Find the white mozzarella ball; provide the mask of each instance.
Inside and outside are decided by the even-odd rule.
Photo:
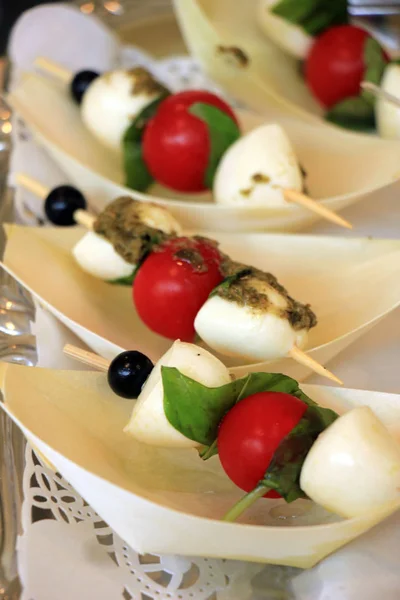
[[[255,129],[237,140],[227,151],[223,156],[216,173],[213,188],[214,198],[217,203],[226,205],[265,206],[276,208],[288,205],[281,190],[285,188],[302,191],[303,187],[302,174],[290,141],[285,132],[278,124],[266,124]]]
[[[182,228],[176,219],[163,207],[150,203],[140,203],[137,208],[138,216],[142,223],[149,227],[160,230],[167,234],[173,234],[180,235],[182,232]]]
[[[84,124],[99,141],[105,146],[118,151],[122,151],[122,139],[127,129],[138,114],[150,103],[160,96],[160,90],[155,86],[149,86],[149,91],[141,83],[143,75],[143,69],[134,69],[130,70],[118,70],[107,73],[95,79],[84,94],[81,109],[81,114]]]
[[[193,344],[176,341],[168,351],[156,364],[144,386],[134,406],[130,421],[124,430],[141,442],[162,447],[193,448],[202,445],[186,437],[172,426],[167,419],[164,412],[164,397],[161,370],[161,366],[174,367],[186,376],[208,387],[218,387],[226,384],[231,381],[228,369],[217,358],[207,351]]]
[[[299,60],[304,60],[308,55],[314,40],[314,38],[305,31],[302,27],[289,22],[289,21],[271,12],[275,5],[282,0],[259,0],[257,10],[257,21],[264,34],[281,49]]]
[[[112,245],[106,238],[95,233],[96,232],[89,231],[82,237],[72,250],[73,255],[76,261],[83,270],[93,276],[107,281],[111,281],[130,276],[133,272],[136,266],[127,262],[117,253]]]
[[[383,424],[375,415],[369,407],[363,406],[354,409],[340,417],[326,430],[318,438],[307,455],[301,472],[300,483],[302,489],[312,500],[338,515],[350,518],[366,514],[393,501],[400,500],[400,448]]]
[[[307,340],[307,329],[295,331],[287,319],[281,317],[273,310],[262,312],[250,306],[243,306],[215,295],[207,300],[198,313],[195,320],[195,330],[204,342],[212,349],[226,356],[235,356],[254,361],[262,361],[285,357],[294,346],[303,348]],[[273,288],[264,282],[260,282],[263,286],[263,291],[276,308],[286,309],[288,300]]]
[[[375,112],[378,132],[381,137],[389,139],[400,139],[400,107],[388,101],[381,97],[377,97],[375,107]],[[381,84],[382,89],[400,99],[400,65],[394,64],[390,64],[385,69]]]

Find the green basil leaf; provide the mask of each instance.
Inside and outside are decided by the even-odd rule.
[[[315,404],[299,387],[298,383],[293,379],[282,374],[270,373],[253,373],[220,387],[212,388],[205,386],[182,374],[178,369],[171,367],[162,367],[161,371],[164,394],[164,411],[167,419],[174,428],[187,437],[207,447],[200,449],[200,454],[205,460],[217,453],[215,441],[216,441],[219,424],[224,416],[236,403],[249,396],[259,392],[272,391],[284,392],[296,396],[319,414],[326,414],[327,423],[334,413]]]
[[[182,374],[178,369],[171,367],[162,367],[161,371],[164,394],[164,411],[168,420],[173,427],[187,437],[207,446],[212,445],[217,436],[218,425],[226,413],[234,404],[243,384],[241,380],[233,381],[221,387],[211,388],[205,386]]]
[[[219,109],[211,105],[204,103],[194,103],[189,109],[190,113],[199,118],[206,123],[208,129],[210,140],[210,154],[204,182],[207,188],[211,189],[213,184],[214,177],[219,163],[226,150],[241,136],[239,126],[234,122],[232,118]]]
[[[347,0],[280,0],[271,10],[272,13],[294,24],[299,26],[307,33],[312,36],[317,36],[329,27],[346,23],[348,22],[347,4]]]
[[[127,134],[123,141],[123,155],[125,175],[125,182],[126,186],[137,191],[146,191],[153,181],[153,179],[148,170],[143,158],[141,142],[134,141],[134,135],[131,137],[131,129],[135,126],[132,126],[127,132]]]
[[[313,404],[309,406],[298,424],[280,444],[265,474],[262,484],[267,488],[275,490],[289,503],[297,499],[306,497],[300,486],[300,474],[305,459],[311,447],[317,438],[338,416],[334,411]]]
[[[364,51],[364,62],[366,67],[364,75],[364,80],[375,84],[379,86],[385,69],[388,64],[381,46],[374,38],[368,38],[365,44]],[[366,90],[362,90],[361,96],[373,106],[375,106],[375,96]]]
[[[338,103],[325,114],[325,118],[332,123],[333,123],[342,127],[359,131],[373,131],[375,127],[375,118],[373,106],[362,96],[358,96],[356,97],[348,98]]]
[[[145,191],[152,183],[153,179],[148,170],[143,158],[142,147],[142,138],[145,126],[150,119],[156,114],[159,104],[166,98],[169,93],[167,91],[145,107],[135,119],[125,132],[122,143],[123,149],[123,158],[125,177],[125,182],[127,186],[138,191]]]

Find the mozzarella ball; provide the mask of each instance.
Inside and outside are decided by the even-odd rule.
[[[197,333],[206,344],[215,351],[227,356],[241,357],[246,360],[257,361],[271,360],[283,357],[295,346],[302,348],[307,340],[307,329],[295,331],[287,319],[278,314],[289,306],[287,299],[266,282],[257,282],[260,291],[267,296],[272,305],[270,310],[262,311],[250,306],[243,306],[233,301],[215,295],[208,299],[197,314],[194,325]],[[252,281],[253,287],[256,282]]]
[[[161,366],[174,367],[186,376],[208,387],[218,387],[226,384],[231,381],[228,369],[217,358],[207,351],[193,344],[176,341],[164,356],[157,362],[136,402],[129,422],[124,431],[144,443],[163,447],[192,448],[202,445],[186,437],[172,426],[167,419],[164,412],[164,396],[161,370]]]
[[[306,59],[315,39],[310,35],[300,26],[296,25],[281,17],[271,12],[275,5],[279,4],[281,0],[259,0],[257,10],[257,21],[264,34],[281,49],[296,58],[302,60]]]
[[[89,231],[82,237],[72,250],[73,255],[76,261],[83,270],[93,276],[107,281],[111,281],[130,276],[133,272],[136,266],[127,262],[117,253],[112,245],[106,238],[95,233],[96,232]]]
[[[302,174],[290,141],[283,129],[279,125],[271,124],[266,124],[255,129],[237,140],[227,151],[223,156],[215,175],[213,188],[214,198],[217,203],[226,205],[255,206],[268,206],[274,208],[280,208],[288,205],[281,190],[285,188],[302,191],[303,187]]]
[[[394,501],[400,501],[400,448],[383,424],[375,415],[369,407],[363,406],[354,409],[340,417],[326,430],[318,438],[308,453],[301,472],[300,483],[302,489],[312,500],[327,509],[341,516],[350,518],[366,514]]]
[[[182,232],[182,228],[176,219],[163,207],[150,203],[143,203],[138,204],[137,211],[139,218],[146,226],[160,230],[167,234],[173,234],[180,235]]]
[[[378,132],[381,137],[389,139],[400,139],[400,106],[397,106],[393,103],[388,101],[381,97],[376,97],[375,111],[377,127]],[[381,88],[385,91],[395,96],[400,99],[400,65],[394,64],[390,64],[385,69],[381,84]]]
[[[122,151],[122,140],[125,133],[132,122],[145,107],[160,96],[165,90],[145,69],[140,67],[129,70],[118,70],[106,73],[94,80],[85,93],[83,97],[81,108],[81,114],[84,124],[101,143],[107,147],[120,152]]]

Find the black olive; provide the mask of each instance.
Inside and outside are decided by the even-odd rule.
[[[108,370],[108,382],[112,390],[121,397],[130,399],[138,397],[146,380],[149,376],[154,366],[151,360],[139,351],[124,351],[115,357],[111,363]]]
[[[50,222],[56,225],[63,226],[71,226],[76,224],[73,216],[76,210],[81,209],[86,211],[86,200],[80,191],[73,187],[68,185],[63,185],[53,189],[48,195],[44,203],[44,207],[45,213]]]
[[[71,93],[75,101],[79,104],[81,104],[84,95],[87,89],[94,80],[99,77],[99,73],[89,70],[85,70],[77,73],[73,78],[70,85]]]

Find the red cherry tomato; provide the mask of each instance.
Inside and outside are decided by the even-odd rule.
[[[344,25],[328,29],[317,39],[312,47],[306,62],[305,73],[307,83],[314,96],[328,109],[346,98],[359,95],[360,91],[360,86],[366,67],[364,60],[364,50],[367,39],[371,37],[366,31],[358,27],[350,25]],[[385,58],[389,60],[386,54]]]
[[[218,434],[217,442],[220,461],[228,477],[239,487],[247,492],[252,491],[263,477],[275,452],[282,441],[299,422],[307,408],[306,404],[296,397],[285,393],[277,392],[261,392],[252,395],[238,402],[226,415],[221,423]],[[265,497],[280,497],[276,490],[271,490]]]
[[[212,105],[228,115],[237,123],[237,120],[230,106],[211,92],[194,90],[181,92],[167,97],[160,105],[155,116],[147,124],[143,137],[143,154],[146,165],[154,179],[164,185],[175,190],[185,192],[199,192],[206,189],[204,181],[210,154],[210,141],[207,126],[202,120],[189,112],[189,108],[196,103],[203,103]]]
[[[138,314],[147,326],[156,333],[170,339],[180,339],[184,341],[192,342],[195,334],[194,321],[197,313],[208,297],[213,288],[217,286],[224,279],[220,271],[221,256],[216,246],[205,240],[196,240],[185,238],[176,238],[150,254],[138,271],[133,287],[133,298]]]

